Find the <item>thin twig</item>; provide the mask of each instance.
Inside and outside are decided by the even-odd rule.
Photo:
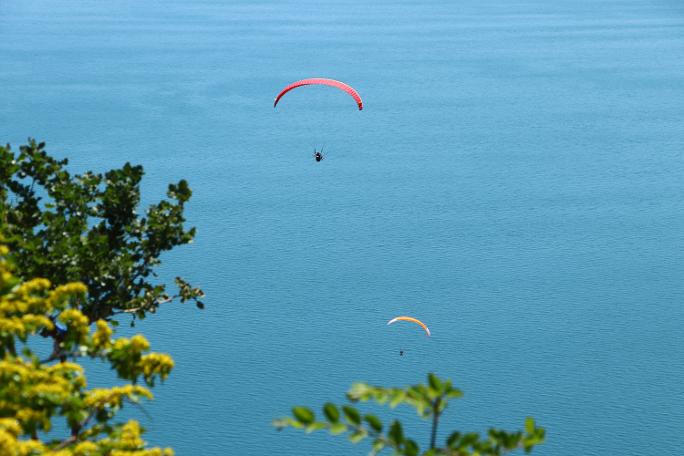
[[[72,357],[74,358],[79,356],[83,356],[81,352],[77,350],[78,351],[68,352],[63,351],[59,352],[56,352],[52,354],[47,358],[39,361],[40,364],[44,364],[61,358],[64,357]]]
[[[65,448],[70,445],[76,442],[78,437],[73,435],[68,438],[62,441],[58,446],[53,449],[53,451],[58,451]]]
[[[93,409],[87,417],[76,426],[72,430],[72,435],[68,438],[63,441],[56,447],[55,447],[54,451],[58,451],[74,443],[78,440],[78,436],[83,428],[87,426],[90,420],[96,415],[97,409]]]
[[[147,418],[151,421],[153,421],[154,420],[152,416],[148,413],[142,405],[142,404],[133,401],[128,398],[124,398],[125,400],[131,404],[140,408],[140,409],[146,417]]]

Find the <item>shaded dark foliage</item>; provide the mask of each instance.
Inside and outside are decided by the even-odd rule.
[[[67,170],[67,160],[58,160],[45,153],[45,144],[30,139],[16,153],[8,146],[0,146],[0,233],[12,253],[12,259],[24,278],[43,277],[58,285],[76,281],[84,283],[88,289],[87,300],[82,310],[91,322],[100,318],[109,319],[116,314],[129,313],[135,318],[144,318],[147,313],[154,313],[161,304],[177,298],[182,302],[193,300],[201,309],[203,293],[180,278],[176,278],[177,292],[171,296],[164,285],[156,280],[155,268],[160,264],[161,253],[193,241],[195,228],[185,229],[184,206],[193,194],[185,179],[168,186],[167,198],[148,207],[142,216],[138,215],[140,200],[140,183],[144,173],[143,168],[126,163],[123,167],[100,174],[89,172],[71,175]]]

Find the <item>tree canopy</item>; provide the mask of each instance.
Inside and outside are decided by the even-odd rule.
[[[142,167],[129,164],[102,174],[89,171],[73,175],[66,169],[68,161],[55,159],[46,153],[44,143],[31,139],[15,153],[9,146],[0,146],[0,231],[22,278],[42,277],[57,285],[73,282],[83,283],[88,291],[81,310],[90,322],[110,318],[118,314],[127,313],[139,318],[156,311],[160,304],[179,298],[181,302],[192,300],[202,309],[202,290],[193,287],[180,277],[176,277],[177,293],[171,296],[163,283],[155,280],[155,269],[160,263],[162,253],[193,241],[195,228],[185,229],[184,208],[192,193],[185,179],[169,185],[166,199],[149,206],[142,216],[138,214],[141,197],[140,184],[144,172]]]
[[[136,404],[143,399],[152,399],[150,388],[158,381],[166,379],[173,367],[173,360],[166,354],[150,352],[150,345],[143,335],[114,338],[114,330],[108,322],[101,319],[91,326],[87,316],[80,310],[86,303],[87,288],[79,282],[53,287],[48,279],[36,278],[23,282],[11,273],[7,260],[8,248],[0,245],[0,454],[23,456],[43,454],[58,456],[74,455],[83,456],[168,456],[173,454],[172,449],[148,448],[140,436],[143,430],[136,420],[116,422],[116,415],[126,403]],[[109,365],[126,384],[107,388],[88,388],[84,368],[77,362],[81,358],[97,359]],[[42,357],[31,348],[31,338],[43,331],[58,331],[62,334],[52,354]],[[68,428],[69,434],[60,438],[48,438],[46,433],[55,428],[59,420]]]

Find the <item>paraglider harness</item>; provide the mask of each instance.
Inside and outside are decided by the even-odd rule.
[[[314,149],[314,153],[313,155],[317,163],[324,159],[323,152],[323,147],[320,152]]]

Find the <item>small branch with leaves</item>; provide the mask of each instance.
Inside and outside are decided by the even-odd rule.
[[[292,409],[292,416],[274,420],[273,425],[279,430],[289,427],[301,429],[308,433],[326,429],[332,435],[347,434],[349,440],[354,444],[367,438],[372,439],[370,456],[376,455],[386,448],[392,449],[396,455],[409,456],[499,456],[520,449],[528,453],[545,439],[545,430],[537,426],[532,418],[526,418],[524,431],[509,432],[497,429],[490,429],[485,437],[475,433],[452,432],[441,447],[437,445],[437,434],[440,418],[447,407],[450,400],[462,397],[463,393],[452,385],[451,380],[442,380],[430,372],[427,385],[420,384],[402,388],[388,388],[369,385],[365,383],[354,384],[348,392],[346,397],[353,403],[371,401],[394,408],[401,404],[406,404],[414,408],[422,419],[431,421],[430,443],[423,453],[416,441],[404,435],[403,427],[400,421],[394,419],[385,432],[383,422],[375,415],[369,414],[363,415],[357,408],[351,405],[338,406],[332,403],[326,403],[322,408],[324,419],[318,421],[314,412],[308,407],[299,406]]]

